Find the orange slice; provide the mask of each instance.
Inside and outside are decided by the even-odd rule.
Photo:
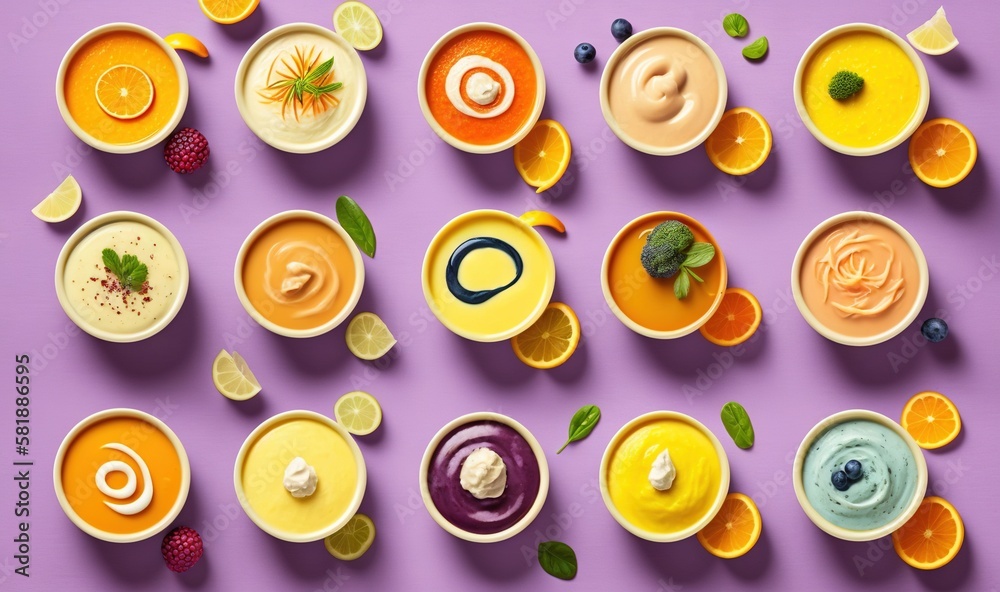
[[[936,392],[928,391],[916,394],[904,406],[900,423],[903,428],[915,439],[919,446],[925,449],[934,449],[942,447],[955,439],[961,430],[961,420],[957,407],[945,396]]]
[[[723,172],[732,175],[746,175],[758,169],[766,160],[772,147],[773,139],[769,125],[760,113],[747,107],[739,107],[726,111],[715,130],[706,141],[705,145],[707,154],[712,163]]]
[[[914,133],[909,144],[908,156],[910,164],[915,174],[925,183],[933,187],[943,188],[953,186],[968,176],[976,162],[978,154],[977,143],[974,136],[966,126],[954,120],[946,118],[937,118],[923,123]]]
[[[519,218],[528,225],[533,227],[538,226],[543,226],[551,228],[561,233],[566,233],[565,224],[551,213],[539,210],[532,210],[522,214]]]
[[[740,288],[731,288],[726,290],[721,303],[717,311],[700,329],[701,334],[709,341],[719,346],[734,346],[744,342],[750,338],[759,327],[762,317],[762,311],[758,300],[749,292]]]
[[[235,24],[247,18],[252,14],[259,4],[259,0],[199,0],[199,5],[203,13],[210,19],[221,24]]]
[[[153,101],[154,89],[151,81],[144,71],[134,66],[125,64],[113,66],[101,74],[95,86],[95,96],[100,107],[109,115],[118,119],[132,119],[138,117],[147,111]]]
[[[697,538],[704,548],[717,557],[731,559],[739,557],[750,551],[759,539],[762,529],[762,519],[759,511],[752,499],[741,493],[730,493],[726,498],[720,510],[714,519],[697,534]]]
[[[515,354],[520,360],[529,366],[540,369],[549,369],[559,366],[571,357],[580,342],[581,326],[577,316],[567,304],[554,302],[549,304],[538,321],[522,333],[510,339]]]
[[[539,120],[526,137],[516,144],[513,151],[514,163],[519,173],[526,183],[536,188],[536,193],[540,193],[554,186],[561,178],[567,169],[572,155],[571,143],[568,133],[561,124],[553,120]]]
[[[186,51],[202,58],[207,58],[209,55],[208,49],[200,40],[193,36],[185,33],[174,33],[163,38],[165,42],[176,50]]]
[[[952,504],[940,497],[931,496],[924,499],[914,516],[892,535],[893,545],[897,553],[904,562],[917,569],[930,570],[939,568],[950,562],[959,552],[963,544],[965,531],[964,524],[959,514]]]

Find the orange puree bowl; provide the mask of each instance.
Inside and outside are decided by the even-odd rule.
[[[127,408],[114,408],[92,414],[75,425],[65,437],[59,447],[53,464],[53,479],[56,496],[60,506],[70,520],[84,532],[98,539],[115,543],[130,543],[144,540],[159,534],[175,520],[185,505],[189,490],[191,477],[189,461],[184,446],[174,432],[161,420],[145,412]],[[70,448],[81,433],[98,423],[110,419],[140,420],[158,430],[173,448],[179,462],[180,481],[176,498],[163,517],[151,525],[134,532],[110,532],[87,521],[74,509],[70,499],[97,497],[114,503],[127,502],[128,499],[118,500],[103,497],[95,482],[74,484],[70,490],[63,483],[64,462]],[[148,435],[139,430],[114,437],[121,443],[132,448],[142,450],[142,443],[148,441]],[[144,457],[140,454],[153,476],[157,470],[156,459]],[[124,453],[97,448],[106,454],[107,460],[126,457]],[[135,470],[137,478],[137,492],[141,493],[147,485],[139,472]],[[153,511],[156,507],[154,490],[154,501],[146,511]],[[137,463],[126,461],[130,466]],[[154,475],[152,483],[157,483]]]

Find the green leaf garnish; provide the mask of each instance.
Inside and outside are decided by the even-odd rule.
[[[146,265],[139,262],[138,258],[134,255],[126,254],[120,257],[113,249],[107,248],[102,251],[102,261],[109,271],[117,277],[119,282],[125,290],[135,290],[141,287],[145,283],[148,273],[148,269]]]
[[[722,21],[723,27],[727,34],[732,37],[737,38],[745,37],[748,33],[749,27],[747,20],[741,15],[737,13],[733,13],[726,16]]]
[[[369,219],[359,205],[353,199],[343,194],[337,200],[335,207],[338,220],[340,224],[360,249],[370,257],[374,257],[376,249],[376,239],[374,231]]]
[[[715,247],[711,243],[699,242],[695,242],[687,251],[683,266],[689,268],[700,267],[709,263],[715,257]]]
[[[721,418],[725,428],[738,447],[742,449],[747,449],[753,446],[755,434],[750,418],[743,406],[735,402],[729,402],[724,405],[721,412]]]
[[[768,41],[766,36],[764,36],[759,38],[743,49],[742,53],[745,58],[752,60],[756,60],[762,58],[767,53],[769,46]]]
[[[541,566],[547,573],[559,579],[570,580],[574,578],[578,570],[577,558],[573,549],[564,543],[556,541],[542,541],[538,547],[538,559]]]
[[[567,440],[557,452],[557,454],[561,453],[570,443],[584,438],[591,433],[599,420],[601,416],[601,410],[595,405],[585,405],[578,410],[572,418],[569,427],[569,435]]]
[[[690,282],[689,271],[686,267],[682,267],[679,272],[674,282],[673,289],[676,298],[683,299],[687,296],[690,288]]]

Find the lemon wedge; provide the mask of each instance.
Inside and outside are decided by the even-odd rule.
[[[908,34],[907,38],[916,49],[928,55],[942,55],[957,47],[959,43],[952,30],[951,26],[946,18],[944,8],[940,7],[932,18]]]
[[[51,223],[62,222],[73,216],[78,210],[82,202],[82,192],[80,186],[73,176],[69,175],[58,187],[30,211],[40,220]]]
[[[249,399],[259,393],[262,388],[243,358],[235,350],[232,354],[222,349],[213,361],[213,381],[216,388],[222,395],[232,400],[241,401]]]

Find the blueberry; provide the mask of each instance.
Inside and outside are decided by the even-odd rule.
[[[596,58],[596,50],[590,43],[581,43],[575,48],[574,55],[575,59],[580,63],[590,63]]]
[[[612,22],[611,31],[612,35],[617,41],[622,42],[629,38],[633,34],[633,29],[630,22],[622,18],[619,18]]]
[[[929,341],[935,343],[940,342],[946,338],[948,334],[948,326],[946,322],[939,318],[929,318],[922,324],[921,331],[923,336]]]
[[[832,476],[831,480],[833,485],[837,490],[841,491],[845,491],[849,488],[851,484],[846,473],[843,471],[836,471]]]
[[[861,463],[857,460],[849,460],[844,466],[844,472],[850,481],[856,481],[863,477],[863,468]]]

